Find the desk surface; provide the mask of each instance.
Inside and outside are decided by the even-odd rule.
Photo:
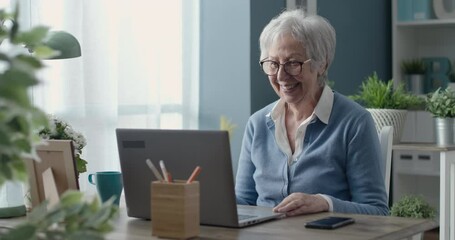
[[[360,239],[400,239],[435,228],[438,224],[434,221],[429,220],[379,216],[357,215],[330,213],[321,213],[310,215],[286,218],[270,221],[241,229],[205,226],[201,226],[199,238],[195,239],[303,239],[326,239],[330,240],[339,239],[347,239],[351,240]],[[151,237],[151,222],[144,220],[126,217],[125,209],[121,208],[119,218],[115,220],[115,230],[107,235],[105,239],[116,240],[126,240],[134,239],[141,240],[160,239],[155,237]],[[320,218],[329,216],[346,216],[353,217],[357,223],[333,230],[328,230],[308,229],[304,227],[304,223]],[[13,226],[24,220],[24,218],[18,218],[14,219],[0,219],[0,226]]]

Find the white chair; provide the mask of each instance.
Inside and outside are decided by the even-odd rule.
[[[382,168],[384,175],[384,179],[387,196],[388,199],[389,197],[390,182],[391,168],[392,154],[393,132],[393,127],[391,126],[384,126],[381,130],[379,134],[379,138],[381,147],[381,153],[383,161]]]
[[[389,199],[390,180],[391,170],[392,153],[393,133],[393,127],[391,126],[384,126],[381,130],[379,134],[379,138],[381,147],[381,151],[382,159],[383,161],[381,165],[383,169],[385,186],[387,195],[387,199]],[[402,240],[419,240],[423,239],[423,233],[419,233],[404,239]]]

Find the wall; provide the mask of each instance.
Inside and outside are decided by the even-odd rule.
[[[250,47],[249,43],[250,35],[250,5],[249,1],[241,0],[232,0],[228,1],[220,0],[201,0],[201,26],[200,49],[201,51],[200,62],[200,129],[219,129],[219,120],[221,115],[224,115],[231,119],[237,126],[231,140],[231,149],[235,172],[240,149],[241,142],[245,125],[250,114]]]
[[[261,108],[279,98],[272,88],[267,77],[260,68],[259,63],[260,52],[259,47],[259,37],[263,29],[268,22],[285,8],[285,0],[251,0],[250,14],[251,24],[250,29],[251,33],[250,44],[251,57],[250,61],[251,67],[251,113],[253,113]]]
[[[325,0],[318,0],[317,3],[318,14],[327,18],[334,27],[337,33],[337,48],[334,62],[329,70],[329,79],[336,82],[334,88],[341,93],[348,95],[357,92],[361,82],[375,70],[383,80],[388,80],[392,77],[391,68],[391,1],[377,0],[360,1],[356,0],[345,0],[341,1]]]

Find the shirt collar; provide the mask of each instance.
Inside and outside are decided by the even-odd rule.
[[[332,110],[334,98],[334,94],[332,90],[329,86],[325,85],[325,86],[322,93],[320,98],[315,108],[314,112],[317,117],[323,122],[327,125],[332,111]]]
[[[314,114],[323,122],[327,125],[328,123],[332,109],[333,106],[334,94],[332,90],[329,86],[325,85],[325,86],[322,93],[320,98],[314,110]],[[279,117],[285,110],[285,102],[281,99],[280,98],[271,111],[267,116],[270,116],[273,121],[276,122],[279,118]]]
[[[277,121],[282,113],[284,113],[285,109],[285,102],[281,99],[279,99],[275,105],[272,110],[269,114],[272,120],[275,122]]]

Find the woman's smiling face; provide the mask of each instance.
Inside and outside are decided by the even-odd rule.
[[[318,74],[317,70],[312,70],[310,66],[312,63],[311,60],[302,65],[302,70],[299,75],[292,76],[285,72],[283,65],[280,65],[277,75],[269,76],[269,80],[276,93],[288,104],[298,104],[308,101],[320,91],[321,87],[318,82],[317,78]],[[271,60],[281,64],[283,64],[289,61],[295,61],[304,62],[309,59],[306,55],[305,50],[302,44],[296,40],[289,34],[286,34],[281,37],[278,37],[271,46],[268,52],[267,60]]]

